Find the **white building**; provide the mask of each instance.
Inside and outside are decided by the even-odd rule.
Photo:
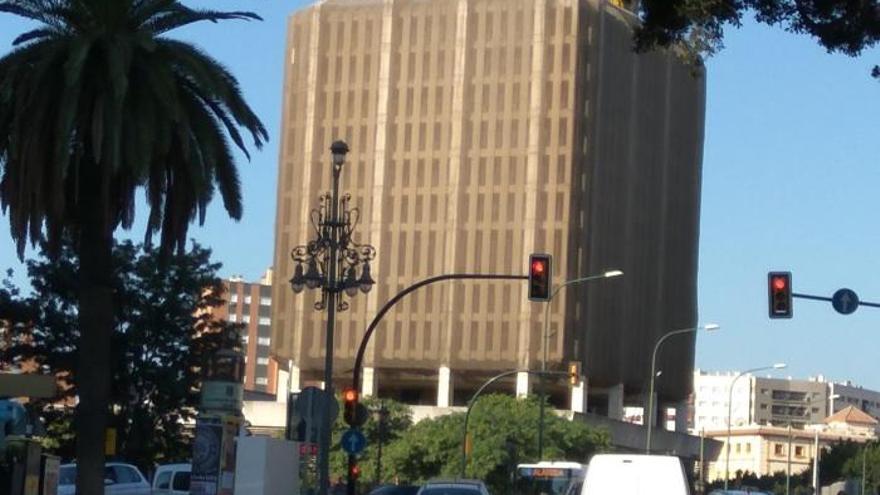
[[[731,419],[731,426],[749,426],[753,425],[786,427],[790,424],[799,429],[810,424],[820,424],[828,416],[851,406],[866,412],[876,419],[880,419],[880,392],[856,386],[849,382],[837,383],[826,381],[822,375],[806,379],[778,378],[744,375],[737,379],[732,391],[731,385],[738,372],[712,373],[696,370],[694,374],[694,391],[690,429],[693,434],[718,429],[727,429],[728,413]],[[728,412],[729,396],[732,400]]]

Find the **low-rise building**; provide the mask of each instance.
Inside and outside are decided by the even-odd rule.
[[[807,425],[803,428],[787,426],[759,425],[732,426],[729,432],[726,428],[702,432],[706,437],[720,441],[723,445],[719,455],[708,463],[707,477],[709,481],[724,479],[726,471],[732,479],[739,473],[748,472],[761,476],[788,471],[795,475],[811,468],[817,449],[825,449],[841,441],[869,442],[878,439],[877,431],[878,421],[862,411],[851,406],[815,424]],[[728,454],[728,439],[731,448]]]

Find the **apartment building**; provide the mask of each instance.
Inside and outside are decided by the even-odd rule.
[[[747,375],[739,377],[731,391],[731,386],[738,373],[734,372],[712,373],[696,370],[694,376],[693,419],[689,428],[694,432],[727,428],[728,421],[728,407],[730,407],[730,426],[745,426],[758,425],[787,427],[788,423],[798,430],[808,425],[822,423],[826,417],[851,406],[865,412],[876,419],[880,419],[880,392],[856,386],[850,382],[837,383],[828,381],[822,376],[800,379]]]
[[[246,363],[244,381],[245,391],[264,393],[274,395],[277,390],[278,373],[279,367],[277,361],[270,355],[272,328],[271,312],[272,302],[271,292],[272,278],[272,271],[270,268],[258,282],[246,282],[240,277],[232,277],[223,281],[226,289],[227,304],[213,310],[212,314],[216,318],[244,324],[241,336]]]

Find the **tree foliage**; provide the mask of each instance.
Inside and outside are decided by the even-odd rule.
[[[636,37],[637,46],[642,49],[682,42],[698,51],[710,54],[722,47],[723,31],[726,25],[739,27],[747,14],[753,15],[758,22],[774,26],[779,26],[788,31],[811,36],[829,52],[840,52],[850,56],[857,56],[865,49],[875,46],[880,40],[880,7],[875,0],[640,0],[639,13],[643,23]],[[872,74],[880,78],[880,68],[875,67]]]
[[[512,487],[512,476],[518,463],[537,461],[537,446],[539,403],[537,398],[517,399],[506,395],[494,394],[481,397],[473,407],[468,427],[472,443],[472,452],[468,458],[466,476],[485,480],[493,493],[509,493]],[[405,432],[388,450],[388,477],[411,482],[422,482],[435,477],[459,477],[461,465],[463,412],[432,419],[423,420]],[[609,446],[610,438],[607,432],[591,428],[583,423],[548,414],[546,418],[545,439],[545,458],[586,462],[593,453]]]
[[[98,493],[103,490],[104,440],[112,384],[109,372],[114,320],[112,247],[116,228],[133,226],[137,191],[143,189],[149,209],[145,237],[148,243],[159,232],[162,252],[183,251],[190,222],[204,222],[207,207],[217,190],[229,215],[236,220],[242,216],[240,185],[231,146],[247,151],[240,128],[249,134],[258,149],[267,138],[267,131],[243,98],[235,77],[217,61],[195,46],[168,38],[169,31],[198,22],[259,19],[254,13],[190,9],[177,0],[0,0],[0,11],[38,22],[38,27],[15,38],[12,50],[0,59],[0,211],[9,215],[10,231],[20,258],[28,241],[34,244],[45,240],[51,256],[58,256],[64,238],[71,238],[80,263],[76,289],[79,326],[77,433],[77,492]]]
[[[143,467],[150,467],[153,463],[187,459],[191,454],[189,439],[183,424],[194,418],[200,390],[200,372],[207,358],[223,345],[229,331],[235,331],[237,327],[211,318],[209,310],[223,303],[223,285],[217,274],[220,265],[210,261],[211,251],[194,243],[189,251],[163,259],[158,251],[126,242],[115,246],[113,252],[115,305],[117,309],[111,346],[112,351],[111,426],[118,428],[119,456]],[[57,259],[42,258],[27,261],[33,292],[28,298],[13,298],[16,305],[32,318],[28,331],[18,331],[12,345],[0,348],[0,361],[33,362],[41,372],[55,374],[63,384],[63,399],[68,406],[77,392],[78,363],[76,356],[80,331],[76,309],[78,260],[74,251],[65,245]],[[55,400],[38,404],[47,422],[53,449],[66,458],[74,456],[71,407],[61,407]],[[0,302],[7,298],[0,291]]]

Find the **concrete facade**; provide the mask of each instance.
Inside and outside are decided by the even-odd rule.
[[[705,84],[671,52],[632,54],[632,14],[608,2],[595,0],[324,0],[289,19],[276,229],[272,351],[283,362],[291,361],[305,386],[319,380],[323,364],[324,313],[312,309],[318,293],[291,294],[287,279],[294,273],[289,251],[315,237],[307,220],[320,192],[330,189],[329,143],[345,139],[352,149],[342,173],[342,186],[361,213],[355,240],[374,245],[379,253],[372,269],[377,285],[369,295],[357,295],[338,320],[334,352],[340,385],[347,376],[366,323],[380,305],[406,286],[433,275],[452,272],[525,274],[528,253],[545,251],[554,254],[554,283],[616,268],[626,272],[623,278],[566,288],[554,301],[550,316],[549,367],[560,368],[569,360],[581,360],[590,387],[618,387],[627,402],[639,402],[648,378],[653,342],[668,330],[696,325],[697,250]],[[365,366],[374,367],[378,394],[417,404],[460,405],[485,379],[501,370],[540,367],[544,305],[527,302],[523,282],[443,283],[420,290],[386,316],[368,349]],[[663,401],[680,401],[690,392],[694,337],[688,334],[663,350],[658,363],[665,373],[657,388]],[[505,391],[528,390],[531,385],[513,379],[497,384]],[[555,403],[570,408],[568,391],[560,384]]]

